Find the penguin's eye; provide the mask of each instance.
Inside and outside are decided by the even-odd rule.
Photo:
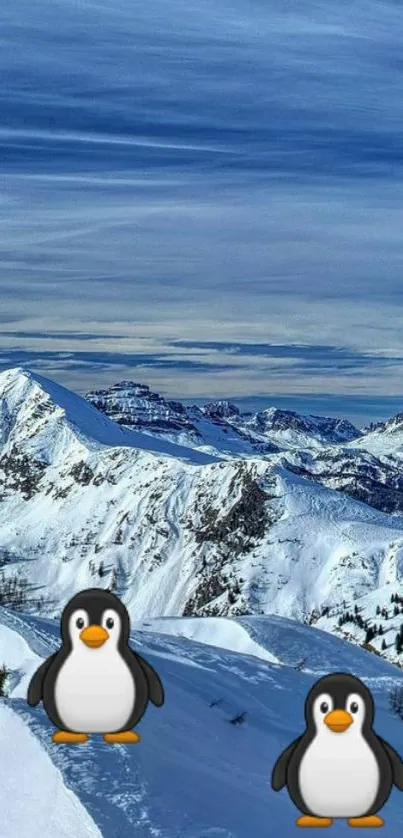
[[[102,625],[105,629],[110,630],[114,629],[117,634],[119,634],[120,620],[118,613],[112,609],[108,609],[102,616]]]
[[[324,714],[326,714],[328,712],[329,708],[329,706],[327,702],[322,702],[320,705],[320,711]]]
[[[78,617],[76,621],[76,625],[79,630],[83,629],[85,625],[85,622],[83,618],[82,617]]]
[[[360,716],[365,714],[365,708],[361,694],[353,693],[348,695],[346,700],[345,707],[351,714]]]

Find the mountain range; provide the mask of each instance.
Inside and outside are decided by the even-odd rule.
[[[344,420],[307,416],[271,407],[256,414],[243,414],[229,402],[217,402],[199,407],[166,400],[143,385],[125,381],[107,390],[92,391],[84,398],[32,372],[19,368],[0,373],[0,601],[53,618],[74,592],[94,584],[111,588],[125,601],[133,619],[179,616],[238,616],[275,614],[322,627],[362,645],[371,637],[370,647],[396,663],[401,661],[396,639],[403,616],[394,598],[400,596],[403,561],[402,478],[403,424],[399,417],[361,431]]]

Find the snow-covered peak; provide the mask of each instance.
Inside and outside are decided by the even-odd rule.
[[[303,415],[293,411],[271,407],[258,412],[245,423],[247,428],[255,430],[268,436],[278,444],[286,447],[301,448],[307,448],[326,445],[337,445],[353,440],[359,436],[359,431],[349,421],[336,418],[308,415]]]
[[[84,450],[95,450],[100,447],[136,448],[156,455],[180,458],[196,463],[212,462],[213,458],[170,440],[163,441],[140,432],[125,428],[94,407],[89,401],[58,384],[33,372],[20,368],[14,368],[0,374],[0,412],[1,430],[0,439],[3,443],[3,452],[20,445],[24,440],[26,452],[42,461],[47,462],[76,455]]]
[[[240,416],[240,411],[236,406],[227,400],[220,400],[205,404],[201,409],[204,415],[208,416],[213,419],[224,419]]]
[[[98,412],[84,399],[64,387],[33,372],[16,367],[0,374],[0,399],[3,415],[7,417],[7,434],[3,434],[4,442],[18,442],[22,437],[45,443],[47,438],[49,448],[55,455],[54,446],[59,441],[64,449],[75,441],[82,442],[92,440],[105,445],[127,445],[127,436],[123,430]]]
[[[403,430],[403,413],[398,413],[389,419],[385,421],[381,421],[376,423],[371,423],[363,429],[363,434],[371,433],[376,432],[380,433],[383,432],[389,432],[394,433],[394,432]]]
[[[399,458],[403,456],[403,413],[399,413],[388,420],[384,422],[375,423],[371,424],[365,428],[362,435],[355,443],[357,447],[368,450],[377,456],[386,456],[397,455]]]
[[[90,391],[85,398],[102,412],[119,424],[128,427],[143,428],[157,432],[168,433],[172,431],[180,432],[184,430],[197,434],[196,428],[192,424],[188,418],[184,407],[180,402],[170,401],[165,399],[146,385],[124,380],[106,389]]]

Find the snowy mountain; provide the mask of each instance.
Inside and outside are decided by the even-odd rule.
[[[158,394],[151,391],[147,385],[137,384],[131,381],[123,381],[107,389],[91,391],[86,396],[87,400],[102,412],[121,425],[147,430],[162,434],[187,432],[191,436],[198,436],[197,427],[190,421],[185,407],[178,401],[166,400]]]
[[[401,514],[403,510],[403,484],[402,465],[398,457],[384,456],[376,456],[363,448],[335,447],[326,448],[314,454],[310,451],[300,451],[288,452],[283,461],[289,469],[308,479],[314,480],[332,489],[340,491],[381,511]]]
[[[177,401],[167,401],[144,385],[123,381],[106,390],[91,391],[86,397],[91,403],[110,418],[127,427],[138,427],[154,435],[162,436],[196,448],[206,448],[219,454],[242,455],[273,453],[281,449],[300,448],[314,448],[351,441],[359,437],[359,431],[348,421],[316,416],[303,416],[292,411],[270,408],[254,414],[241,414],[236,406],[227,401],[213,402],[200,407],[194,405],[188,407]]]
[[[259,412],[251,417],[243,419],[243,425],[245,430],[263,433],[275,441],[281,448],[313,448],[349,442],[360,436],[358,431],[349,421],[318,416],[305,416],[289,410],[282,410],[275,408],[270,408]]]
[[[375,508],[375,493],[383,491],[381,507],[388,491],[390,503],[400,495],[400,477],[397,465],[346,444],[298,450],[292,448],[266,455],[230,456],[180,444],[170,439],[114,422],[81,397],[33,373],[16,368],[0,374],[1,435],[0,456],[0,601],[51,616],[59,614],[60,604],[80,589],[98,584],[115,590],[127,604],[133,620],[182,615],[236,616],[274,613],[302,621],[331,620],[323,626],[337,632],[339,618],[355,604],[372,597],[374,604],[401,590],[403,543],[403,518]],[[350,636],[362,645],[373,615],[371,611]],[[205,412],[212,427],[211,413],[233,417],[231,406],[214,406]],[[365,504],[354,498],[367,485],[372,489]],[[381,654],[400,661],[391,642]],[[355,478],[361,468],[362,486]],[[383,476],[388,467],[388,484]]]
[[[357,446],[364,448],[377,456],[388,456],[392,455],[401,459],[403,455],[403,414],[399,413],[387,421],[373,424],[364,429],[363,434],[356,442]]]
[[[246,838],[272,838],[276,835],[293,836],[298,813],[285,790],[276,794],[270,787],[271,770],[280,752],[304,730],[303,708],[306,695],[313,683],[324,674],[342,669],[362,678],[373,693],[376,710],[374,730],[403,753],[403,722],[388,708],[391,689],[403,686],[403,673],[380,658],[315,628],[274,617],[249,617],[238,620],[186,620],[148,622],[145,628],[133,627],[131,645],[150,661],[163,679],[167,701],[161,710],[149,707],[138,727],[141,739],[136,746],[108,745],[95,735],[83,746],[55,746],[50,739],[53,729],[41,705],[30,709],[25,702],[27,685],[40,660],[60,646],[59,623],[0,609],[0,657],[11,671],[7,699],[0,700],[0,763],[3,769],[0,793],[0,829],[5,838],[63,838],[69,834],[84,838]],[[382,812],[389,838],[400,836],[403,825],[402,795],[395,788]],[[334,822],[332,835],[346,835],[348,828],[344,822]],[[190,623],[194,623],[199,643],[187,638]],[[30,782],[21,782],[21,765]],[[230,724],[240,716],[243,724]]]

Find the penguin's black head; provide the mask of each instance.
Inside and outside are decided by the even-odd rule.
[[[370,690],[357,678],[347,673],[332,673],[319,680],[312,688],[307,697],[305,704],[305,716],[308,729],[314,727],[318,733],[322,730],[338,734],[348,731],[367,730],[372,727],[374,716],[374,704]]]
[[[97,650],[107,643],[121,649],[128,644],[130,629],[130,621],[128,613],[122,602],[112,593],[104,590],[95,588],[82,591],[71,599],[64,609],[61,620],[61,633],[63,641],[63,645],[80,649],[83,643],[86,648]]]

